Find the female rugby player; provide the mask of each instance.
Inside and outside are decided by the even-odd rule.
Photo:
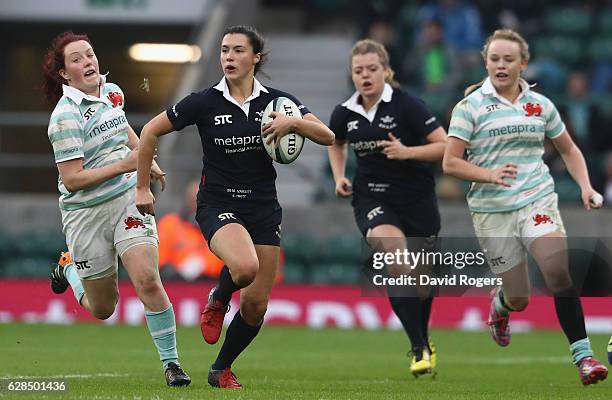
[[[558,201],[552,177],[543,159],[545,138],[550,139],[561,155],[569,172],[581,189],[582,204],[586,209],[599,208],[601,204],[591,204],[591,198],[597,194],[591,185],[584,157],[572,140],[553,103],[544,96],[531,90],[531,86],[521,78],[521,74],[527,67],[529,59],[528,43],[517,33],[508,29],[496,30],[487,40],[482,52],[488,76],[485,80],[468,88],[465,97],[454,109],[449,130],[449,143],[445,153],[443,164],[445,173],[473,182],[467,198],[477,236],[486,254],[492,271],[503,279],[502,287],[493,290],[488,322],[493,340],[502,347],[510,343],[509,316],[511,312],[525,310],[529,301],[530,287],[528,271],[527,252],[531,254],[539,267],[548,288],[554,296],[555,309],[561,326],[569,342],[572,357],[584,385],[595,383],[606,378],[608,371],[594,356],[586,333],[581,303],[569,273],[567,251],[566,234],[558,208]],[[466,149],[468,160],[462,159]]]
[[[52,291],[62,294],[70,284],[78,302],[98,319],[107,319],[113,314],[118,300],[117,275],[117,253],[121,259],[144,306],[147,324],[165,370],[166,383],[171,386],[186,386],[192,381],[179,365],[176,344],[176,328],[174,311],[160,280],[157,261],[158,239],[154,217],[141,217],[134,204],[135,194],[138,138],[130,126],[123,110],[126,98],[118,85],[106,81],[106,76],[100,75],[98,60],[87,36],[65,31],[54,39],[44,61],[44,89],[48,100],[57,102],[47,130],[59,172],[58,188],[61,195],[59,201],[68,248],[75,263],[56,266],[51,275]],[[150,175],[165,184],[164,174],[153,161],[149,161]]]
[[[277,199],[275,184],[276,172],[262,144],[261,114],[270,101],[281,96],[291,98],[300,108],[303,118],[276,113],[270,115],[275,119],[263,129],[266,142],[276,141],[289,132],[296,132],[320,144],[327,145],[333,143],[334,134],[292,95],[263,85],[255,78],[267,56],[263,39],[253,27],[235,26],[225,30],[221,45],[220,60],[224,75],[218,84],[200,92],[191,94],[150,121],[142,130],[139,154],[136,205],[142,213],[153,214],[155,199],[149,188],[150,168],[158,137],[194,124],[198,127],[203,149],[203,179],[198,195],[197,220],[210,248],[226,265],[221,272],[218,285],[211,291],[201,317],[201,331],[206,342],[213,344],[219,339],[225,314],[233,292],[240,290],[240,310],[235,315],[227,330],[225,340],[218,355],[209,372],[208,381],[213,387],[230,388],[242,388],[231,370],[232,363],[257,335],[261,327],[278,265],[282,211]]]
[[[440,230],[440,220],[435,192],[432,162],[442,159],[447,134],[422,101],[398,88],[389,64],[389,56],[383,45],[372,40],[360,40],[352,48],[349,67],[356,91],[349,99],[335,108],[331,116],[330,127],[336,136],[336,141],[329,149],[329,157],[336,185],[336,195],[343,197],[353,196],[352,203],[357,225],[371,247],[376,250],[391,251],[421,246],[424,242],[420,237],[432,242]],[[433,298],[431,293],[421,298],[415,293],[388,290],[389,300],[411,341],[413,355],[410,370],[416,376],[432,372],[436,362],[436,356],[428,336],[428,324]],[[357,169],[353,184],[345,175],[348,144],[356,151]]]

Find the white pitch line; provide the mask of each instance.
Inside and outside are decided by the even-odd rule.
[[[28,376],[19,375],[21,376],[8,375],[0,376],[0,379],[55,379],[70,378],[83,379],[101,377],[112,377],[110,378],[119,377],[124,377],[131,376],[128,374],[106,373],[98,373],[94,374],[78,374],[56,375]]]

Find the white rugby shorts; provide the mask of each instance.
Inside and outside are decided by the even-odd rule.
[[[500,274],[509,270],[526,260],[528,250],[535,239],[553,232],[558,232],[566,236],[565,229],[558,208],[558,197],[556,193],[552,193],[535,201],[520,209],[508,212],[490,213],[472,213],[473,225],[481,247],[485,254],[490,267],[493,273]]]
[[[123,194],[112,200],[87,208],[68,211],[62,210],[62,217],[63,229],[68,247],[74,261],[77,272],[81,279],[93,279],[105,277],[117,271],[117,258],[119,243],[130,239],[131,244],[142,242],[157,246],[159,241],[155,220],[152,215],[141,216],[135,205],[135,188],[131,188]]]

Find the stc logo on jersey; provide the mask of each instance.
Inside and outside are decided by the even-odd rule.
[[[352,120],[354,121],[349,121],[347,124],[347,133],[349,133],[354,130],[357,130],[358,128],[358,120]]]
[[[90,107],[88,107],[88,108],[84,114],[82,115],[85,117],[86,121],[90,121],[89,120],[93,115],[96,111]]]
[[[232,122],[231,117],[232,119],[232,115],[228,114],[224,115],[220,115],[214,116],[214,122],[215,126],[229,124],[233,123]]]

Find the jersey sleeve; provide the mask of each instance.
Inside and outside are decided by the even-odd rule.
[[[195,124],[199,115],[203,109],[201,94],[193,93],[187,96],[171,107],[166,110],[166,113],[175,130],[179,131],[188,126]]]
[[[448,137],[455,137],[469,143],[475,128],[474,119],[470,109],[469,103],[467,99],[464,99],[456,105],[453,110],[448,132]]]
[[[404,102],[405,107],[404,112],[407,117],[407,123],[410,129],[416,136],[425,138],[427,136],[434,130],[441,126],[437,119],[426,106],[425,102],[420,99],[407,96],[408,100]]]
[[[55,161],[57,163],[84,157],[83,145],[84,143],[84,134],[82,118],[77,107],[69,104],[65,104],[57,107],[52,114],[48,128],[48,136],[53,149]]]
[[[566,129],[565,125],[562,120],[557,109],[553,103],[549,99],[545,103],[545,115],[546,121],[545,130],[545,134],[547,138],[552,139],[559,137]]]
[[[337,140],[343,140],[343,141],[347,139],[347,129],[346,125],[343,120],[342,111],[341,106],[336,106],[331,115],[330,120],[329,127],[334,134]]]

